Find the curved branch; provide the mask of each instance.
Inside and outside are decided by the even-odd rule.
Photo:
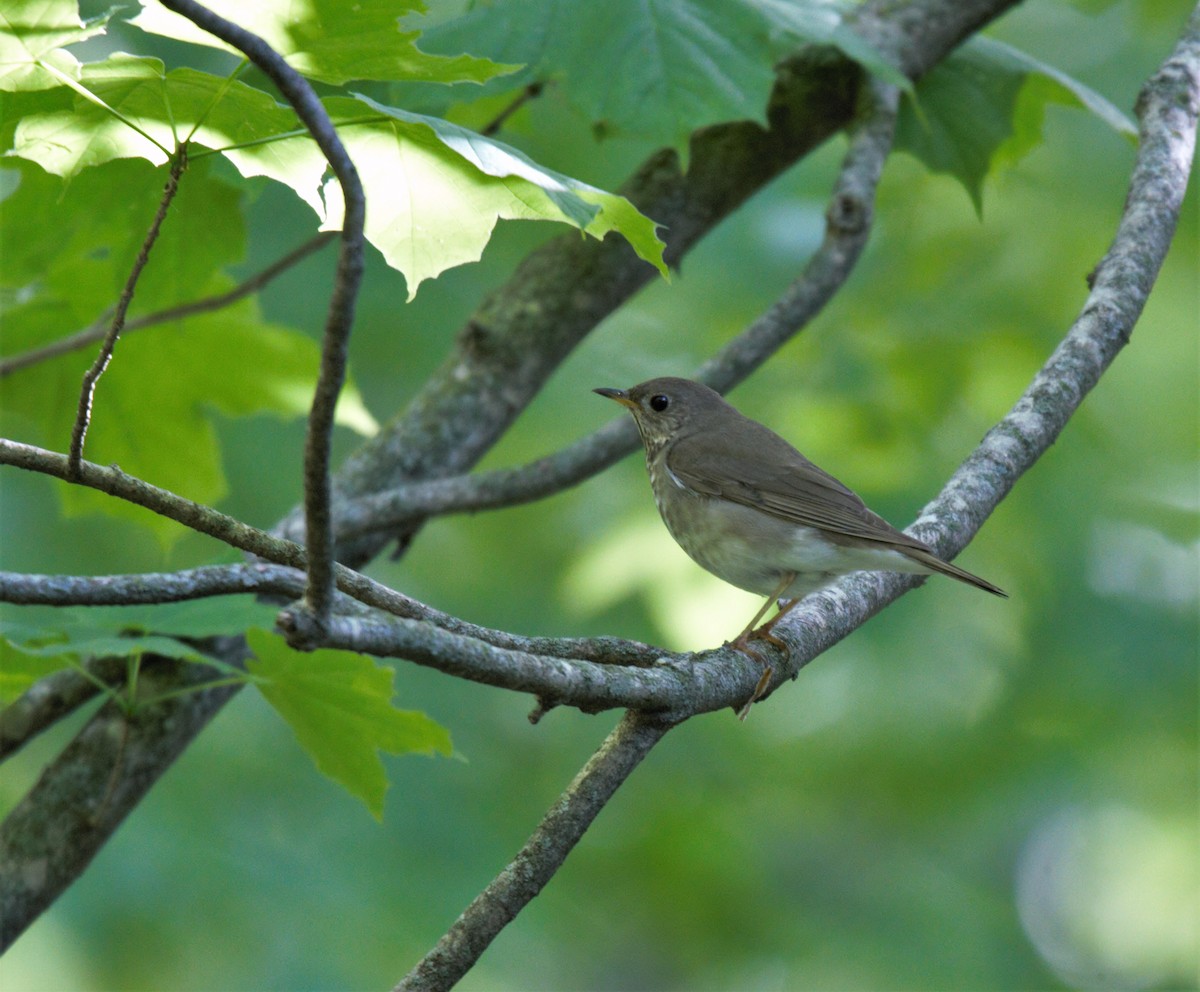
[[[71,476],[67,456],[0,437],[0,464],[6,464],[89,487],[142,507],[201,533],[214,537],[233,547],[280,564],[303,569],[306,563],[305,550],[301,545],[273,536],[203,504],[197,503],[125,473],[115,466],[106,467],[87,461],[80,462],[77,475]]]
[[[593,639],[525,637],[475,625],[435,609],[338,563],[334,570],[337,588],[357,602],[394,616],[424,621],[500,648],[610,663],[649,665],[659,652],[650,646],[616,638]],[[114,467],[107,468],[86,461],[81,464],[79,483],[144,507],[286,569],[304,570],[307,550],[296,543],[277,538],[218,511],[142,481]],[[208,566],[170,577],[157,576],[178,600],[235,592],[293,592],[294,586],[284,571],[260,565]],[[44,583],[38,592],[39,580],[57,579],[65,590],[59,604],[98,605],[106,583],[119,590],[126,604],[139,601],[132,597],[146,594],[149,576],[87,577],[50,577],[0,573],[0,601],[33,603],[38,596],[54,597],[55,591]],[[63,479],[67,478],[66,456],[0,437],[0,462]]]
[[[1127,341],[1172,240],[1194,153],[1197,117],[1200,112],[1200,11],[1198,7],[1172,56],[1145,86],[1138,103],[1141,145],[1123,218],[1111,248],[1095,271],[1093,289],[1079,319],[1007,417],[991,431],[910,529],[948,556],[961,549],[1019,477],[1048,447]],[[479,957],[493,938],[542,887],[590,822],[556,821],[560,810],[571,807],[576,784],[583,782],[602,749],[551,812],[518,858],[472,904],[435,947],[398,986],[396,990],[443,990],[451,988]],[[808,661],[921,579],[884,573],[858,573],[807,599],[775,629],[785,637],[791,653],[771,688],[792,677]],[[561,850],[564,855],[553,860],[551,873],[540,870],[541,852]],[[638,718],[630,713],[619,730]]]
[[[536,830],[511,863],[473,901],[433,948],[396,987],[396,992],[429,992],[451,988],[474,964],[493,939],[548,882],[618,788],[674,724],[629,711],[548,812]]]
[[[164,6],[196,23],[200,27],[241,51],[276,84],[314,139],[339,182],[344,199],[341,250],[324,333],[320,371],[309,418],[304,457],[306,545],[308,549],[307,604],[319,618],[328,613],[334,590],[334,542],[331,511],[332,485],[330,473],[331,439],[337,398],[345,379],[348,343],[363,269],[365,198],[358,174],[321,102],[307,81],[261,38],[219,16],[193,0],[160,0]]]
[[[216,311],[258,291],[278,276],[324,245],[335,236],[334,232],[323,231],[240,284],[225,292],[149,313],[125,322],[122,333],[127,336],[134,331],[159,324],[183,319],[196,314]],[[107,313],[91,326],[56,341],[0,360],[0,379],[20,370],[83,348],[104,338],[111,313]]]
[[[898,99],[897,88],[872,81],[862,89],[857,122],[850,132],[850,143],[826,210],[826,229],[823,241],[801,273],[767,311],[702,366],[696,376],[722,393],[737,385],[805,327],[818,314],[849,277],[870,235],[875,191],[893,141]],[[629,417],[621,417],[556,453],[521,467],[410,483],[375,494],[340,502],[336,510],[338,537],[353,537],[377,530],[391,530],[431,516],[491,509],[522,504],[546,497],[592,477],[638,447],[636,428]]]
[[[1179,217],[1194,156],[1200,103],[1200,7],[1196,8],[1172,54],[1142,88],[1137,104],[1140,144],[1122,217],[1109,249],[1092,274],[1090,294],[1072,327],[1009,413],[984,438],[908,530],[948,559],[958,554],[1017,481],[1050,446],[1130,338],[1170,246]],[[883,607],[925,579],[888,573],[857,573],[806,599],[773,629],[791,648],[789,658],[778,663],[772,690]]]

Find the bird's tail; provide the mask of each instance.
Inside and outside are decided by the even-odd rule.
[[[918,549],[902,548],[904,554],[934,572],[948,576],[998,596],[1007,598],[1008,594],[995,585],[959,567],[941,559],[931,552]]]

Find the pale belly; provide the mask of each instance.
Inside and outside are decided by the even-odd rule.
[[[794,572],[795,578],[782,594],[782,598],[798,598],[822,587],[844,574],[861,570],[881,570],[928,574],[928,569],[899,552],[885,548],[849,547],[830,541],[813,528],[796,525],[752,508],[679,490],[668,500],[656,499],[660,513],[671,535],[689,556],[708,571],[736,587],[765,596],[775,592],[786,575]],[[680,526],[685,517],[689,526]]]

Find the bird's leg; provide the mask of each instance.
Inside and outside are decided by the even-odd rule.
[[[792,609],[799,601],[799,597],[791,600],[782,607],[776,615],[759,629],[754,629],[770,608],[796,579],[796,573],[789,572],[754,616],[747,626],[729,646],[741,651],[760,663],[764,670],[754,690],[748,700],[738,712],[739,719],[744,721],[752,705],[762,697],[774,673],[773,668],[766,659],[749,645],[751,639],[762,639],[786,650],[786,644],[770,632],[782,616]]]

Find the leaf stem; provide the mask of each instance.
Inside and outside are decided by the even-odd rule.
[[[39,58],[37,62],[38,66],[61,80],[63,84],[75,91],[80,96],[102,109],[143,137],[159,149],[168,160],[172,154],[171,150],[130,119],[126,117],[76,80],[64,73],[52,64]]]

